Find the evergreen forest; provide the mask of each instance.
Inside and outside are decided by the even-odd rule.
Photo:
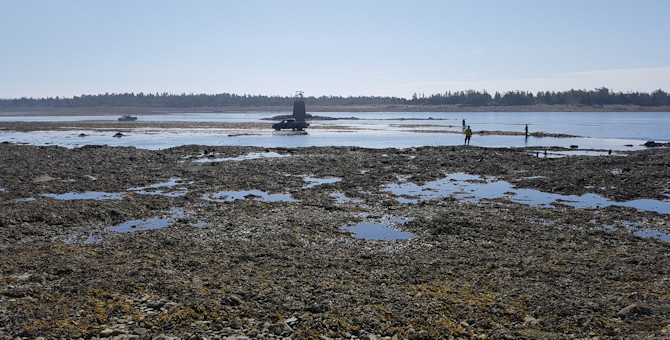
[[[615,105],[654,106],[670,106],[670,96],[660,89],[651,93],[639,92],[615,92],[603,87],[592,90],[547,91],[534,93],[526,91],[511,91],[503,93],[496,92],[492,95],[486,91],[472,90],[440,93],[429,95],[415,93],[409,98],[370,96],[325,96],[304,98],[310,105],[329,106],[374,105],[455,105],[467,107],[500,106],[561,105],[592,106]],[[215,94],[128,93],[107,93],[103,94],[74,96],[70,98],[65,97],[0,99],[0,108],[77,107],[170,107],[176,108],[195,107],[242,107],[291,106],[295,98],[290,96],[240,95],[227,93]]]

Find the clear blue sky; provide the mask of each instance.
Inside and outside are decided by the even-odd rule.
[[[530,0],[526,1],[372,0],[186,0],[182,1],[148,0],[0,0],[0,98],[63,96],[105,93],[140,92],[260,94],[290,96],[300,89],[308,96],[333,95],[369,95],[411,97],[414,92],[430,94],[469,89],[490,91],[591,89],[604,86],[617,91],[670,91],[670,0]]]

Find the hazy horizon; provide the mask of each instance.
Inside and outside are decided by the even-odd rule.
[[[655,0],[631,1],[616,0],[570,1],[500,1],[381,0],[329,2],[325,1],[211,0],[163,2],[157,0],[108,2],[76,0],[50,1],[24,1],[0,0],[0,40],[3,44],[0,60],[0,98],[22,98],[69,97],[110,93],[227,93],[276,96],[291,96],[300,89],[308,96],[375,96],[409,98],[415,93],[429,95],[448,91],[485,90],[489,92],[590,90],[605,87],[616,92],[652,92],[659,89],[670,91],[670,46],[668,42],[670,1]]]

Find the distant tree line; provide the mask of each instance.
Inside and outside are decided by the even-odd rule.
[[[428,97],[415,94],[409,102],[413,104],[438,105],[490,106],[515,106],[538,105],[585,105],[589,106],[616,105],[661,106],[670,105],[670,96],[665,92],[659,89],[651,93],[637,92],[614,92],[604,87],[593,90],[571,90],[562,92],[550,91],[540,91],[535,94],[525,91],[510,91],[503,94],[497,92],[492,96],[487,92],[470,90],[466,91],[448,92],[441,94],[434,94]]]
[[[217,94],[181,94],[159,93],[152,94],[134,93],[106,94],[75,96],[71,98],[60,97],[36,98],[0,99],[0,108],[29,107],[89,107],[114,106],[121,107],[125,106],[132,107],[233,107],[264,106],[291,106],[296,98],[291,96],[241,95],[227,93]],[[326,96],[304,98],[312,105],[337,106],[383,104],[405,104],[409,103],[407,99],[394,97],[382,97],[360,96],[356,97]]]
[[[478,107],[483,106],[565,105],[585,105],[590,106],[613,105],[662,106],[670,105],[669,94],[659,89],[651,93],[637,92],[614,92],[604,87],[592,90],[547,91],[543,92],[511,91],[503,93],[496,92],[492,95],[485,91],[470,90],[433,94],[429,96],[414,94],[410,99],[395,97],[365,96],[348,97],[334,96],[307,97],[308,105],[333,106],[372,105],[454,105]],[[154,93],[146,94],[141,93],[119,93],[75,96],[71,98],[60,97],[36,98],[0,99],[0,108],[61,107],[99,107],[103,106],[120,107],[126,106],[133,107],[234,107],[263,106],[290,106],[295,98],[290,96],[240,95],[227,93],[217,94],[186,94]]]

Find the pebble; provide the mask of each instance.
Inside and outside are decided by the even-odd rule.
[[[116,336],[119,335],[124,334],[127,332],[125,330],[117,328],[107,328],[100,332],[99,336],[104,337]]]

